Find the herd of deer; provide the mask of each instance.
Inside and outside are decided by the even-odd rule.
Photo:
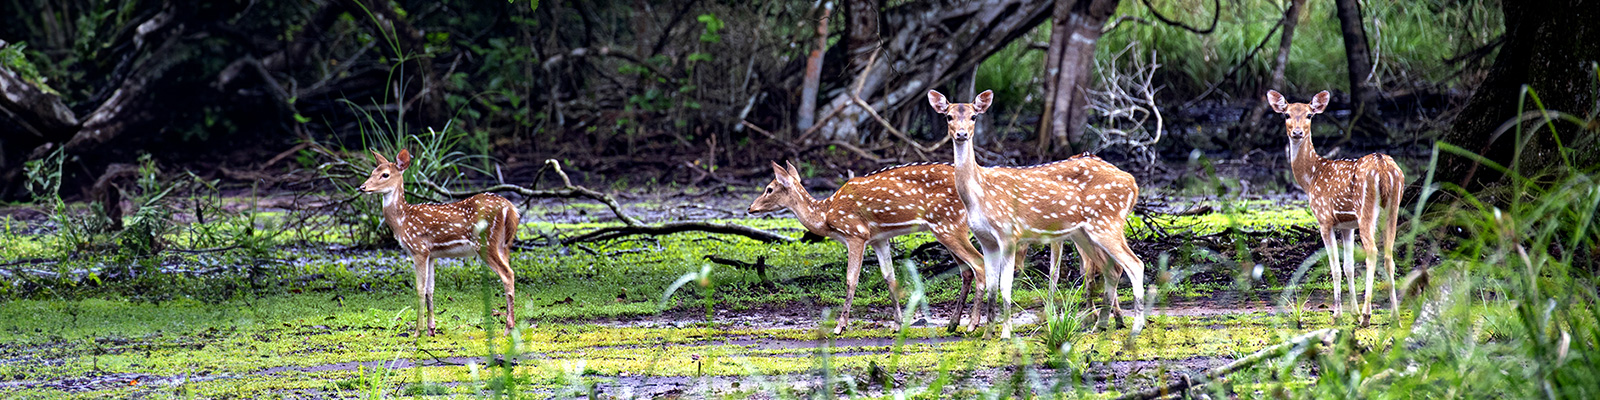
[[[1128,245],[1125,235],[1126,219],[1137,200],[1139,189],[1133,176],[1091,154],[1027,167],[984,167],[976,164],[972,142],[976,119],[990,107],[993,93],[985,90],[971,103],[949,103],[943,94],[929,90],[928,99],[935,111],[948,117],[947,133],[954,146],[954,163],[902,165],[848,180],[830,197],[815,200],[806,189],[796,168],[772,163],[775,178],[749,208],[751,214],[789,209],[810,232],[843,242],[847,247],[846,297],[834,331],[840,333],[846,328],[864,254],[869,246],[876,255],[893,303],[897,330],[902,317],[890,239],[910,233],[927,230],[965,266],[959,305],[965,305],[969,292],[975,295],[966,331],[973,331],[985,315],[992,326],[998,317],[1001,337],[1011,337],[1012,286],[1018,264],[1030,244],[1050,245],[1049,294],[1056,293],[1062,244],[1070,240],[1081,258],[1085,286],[1100,278],[1106,303],[1101,309],[1101,321],[1121,312],[1116,291],[1122,275],[1130,281],[1135,313],[1130,330],[1135,336],[1145,325],[1144,264]],[[1266,100],[1276,112],[1287,115],[1288,157],[1295,182],[1306,191],[1330,261],[1336,320],[1342,311],[1341,271],[1349,280],[1351,309],[1360,313],[1363,326],[1370,322],[1379,222],[1386,223],[1382,244],[1393,310],[1398,313],[1393,253],[1398,204],[1405,176],[1391,157],[1375,153],[1356,160],[1327,160],[1313,150],[1309,134],[1310,116],[1322,112],[1329,102],[1329,92],[1318,93],[1310,103],[1288,103],[1277,91],[1268,91]],[[393,164],[374,151],[378,164],[360,190],[384,195],[382,216],[414,263],[419,304],[416,328],[419,334],[434,335],[432,257],[479,257],[487,263],[505,285],[507,333],[514,329],[514,274],[509,263],[509,252],[520,216],[510,201],[493,194],[481,194],[450,204],[406,204],[402,176],[412,157],[403,149]],[[1365,303],[1358,306],[1352,244],[1358,230],[1367,256]],[[949,327],[954,330],[961,320],[962,308],[958,306]],[[1339,255],[1339,238],[1344,240],[1344,254]],[[1388,219],[1380,222],[1380,208]],[[968,239],[975,236],[978,248]]]

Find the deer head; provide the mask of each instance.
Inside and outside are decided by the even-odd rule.
[[[992,91],[986,90],[978,95],[973,103],[963,104],[950,104],[942,93],[931,89],[928,93],[929,102],[937,113],[946,115],[948,119],[948,133],[956,144],[969,140],[975,129],[975,122],[978,115],[984,113],[991,104],[993,95]]]
[[[764,192],[753,202],[747,211],[752,214],[757,213],[778,211],[784,208],[794,208],[808,199],[809,195],[805,193],[801,179],[794,166],[786,161],[787,169],[773,162],[771,164],[775,177],[765,188]]]
[[[1298,142],[1309,135],[1310,119],[1311,115],[1322,113],[1329,102],[1329,91],[1322,91],[1315,95],[1310,103],[1288,103],[1281,93],[1270,89],[1267,95],[1267,100],[1275,112],[1287,115],[1286,125],[1289,138],[1294,142]]]
[[[364,183],[357,188],[362,192],[371,193],[390,193],[401,187],[403,183],[403,171],[411,165],[412,157],[407,150],[402,149],[397,156],[398,163],[392,163],[374,150],[373,154],[379,163]]]

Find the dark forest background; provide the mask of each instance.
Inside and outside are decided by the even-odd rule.
[[[0,25],[0,198],[27,200],[27,162],[63,154],[63,195],[76,196],[142,156],[207,177],[262,182],[324,163],[328,154],[366,155],[365,149],[412,135],[437,138],[478,164],[466,179],[518,181],[551,158],[562,160],[591,180],[630,177],[636,183],[744,182],[764,176],[767,160],[793,160],[815,174],[850,175],[901,162],[948,160],[942,125],[926,105],[924,93],[933,88],[966,102],[979,90],[995,89],[997,108],[982,120],[981,162],[1019,165],[1094,151],[1130,170],[1154,169],[1197,151],[1223,159],[1281,159],[1282,125],[1259,100],[1266,89],[1278,89],[1298,102],[1325,88],[1335,93],[1333,111],[1318,120],[1320,149],[1347,148],[1421,154],[1434,140],[1447,140],[1500,161],[1511,161],[1502,125],[1519,116],[1520,88],[1531,84],[1547,109],[1594,118],[1597,5],[1579,0],[1518,2],[1451,0],[1384,2],[1293,0],[676,1],[332,0],[205,1],[3,0]],[[1446,157],[1441,178],[1471,185],[1491,184],[1498,179],[1464,158]],[[1548,162],[1555,139],[1575,148],[1595,147],[1593,139],[1538,137],[1521,163]],[[1595,152],[1575,152],[1584,162],[1592,164]]]

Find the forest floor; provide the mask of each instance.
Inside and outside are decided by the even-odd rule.
[[[902,288],[928,302],[916,308],[917,323],[897,334],[889,325],[893,315],[884,280],[869,265],[855,299],[851,324],[842,336],[828,335],[824,317],[843,303],[844,247],[829,240],[768,244],[740,237],[695,232],[561,246],[547,240],[617,223],[603,206],[565,199],[528,202],[520,235],[524,245],[511,256],[518,277],[517,332],[506,339],[492,304],[500,303],[498,283],[479,261],[438,261],[438,337],[415,337],[416,304],[411,271],[396,246],[358,246],[331,238],[344,227],[279,237],[259,248],[163,252],[151,257],[79,254],[52,244],[59,227],[40,210],[25,206],[0,209],[7,226],[0,242],[16,260],[0,268],[9,300],[0,300],[0,398],[200,397],[207,398],[369,398],[423,395],[470,398],[504,391],[536,397],[701,397],[768,398],[834,393],[870,396],[973,397],[987,393],[1066,392],[1101,398],[1196,375],[1307,331],[1354,322],[1331,320],[1331,282],[1323,265],[1306,261],[1322,248],[1302,196],[1255,190],[1218,197],[1147,193],[1130,225],[1133,247],[1147,264],[1150,322],[1131,343],[1128,328],[1075,330],[1065,357],[1054,357],[1047,340],[1044,249],[1034,248],[1016,283],[1016,340],[945,331],[961,284],[950,256],[924,232],[894,240]],[[726,221],[798,237],[802,229],[788,214],[746,216],[753,189],[725,187],[693,193],[667,189],[618,194],[626,211],[647,221],[692,220]],[[1293,363],[1260,368],[1203,390],[1255,397],[1263,381],[1309,384],[1317,368]],[[253,228],[279,226],[297,214],[290,195],[224,199]],[[1360,344],[1380,347],[1395,327],[1385,301],[1377,303],[1373,327],[1351,328]],[[705,262],[706,255],[769,265],[765,282],[756,271]],[[1075,254],[1064,256],[1062,287],[1081,286]],[[688,273],[709,272],[666,297],[668,287]],[[176,243],[206,227],[192,221],[173,235]],[[1131,289],[1122,284],[1120,308],[1132,311]],[[1387,292],[1388,282],[1378,282],[1373,293]]]

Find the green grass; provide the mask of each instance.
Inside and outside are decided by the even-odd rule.
[[[478,261],[441,261],[437,268],[438,321],[444,336],[425,339],[398,336],[411,330],[417,305],[408,261],[395,249],[333,254],[316,248],[354,244],[346,234],[315,233],[286,235],[282,244],[311,239],[309,247],[275,245],[260,259],[239,249],[203,254],[166,253],[153,259],[91,252],[55,265],[54,269],[85,269],[103,275],[122,265],[245,265],[270,260],[266,279],[254,281],[235,271],[203,276],[151,272],[147,278],[98,282],[39,281],[44,287],[0,304],[0,358],[35,356],[57,361],[0,364],[0,375],[20,380],[62,379],[87,374],[125,374],[146,383],[73,394],[34,390],[9,393],[24,397],[96,397],[164,393],[192,395],[325,393],[352,395],[419,393],[477,394],[501,377],[483,366],[434,366],[400,370],[372,369],[261,374],[265,368],[432,358],[428,355],[480,357],[490,352],[482,326],[499,321],[483,316],[482,288],[496,284]],[[817,368],[812,349],[764,349],[708,343],[720,338],[816,339],[813,329],[741,329],[714,318],[710,326],[691,317],[684,328],[617,328],[589,325],[593,319],[653,315],[663,311],[660,295],[679,275],[702,268],[705,254],[749,261],[765,255],[775,287],[762,286],[756,272],[715,265],[709,275],[717,283],[714,308],[730,312],[790,304],[820,319],[824,307],[838,308],[843,296],[844,247],[834,241],[769,245],[746,239],[690,233],[649,240],[624,240],[564,248],[544,247],[512,252],[519,278],[518,317],[537,322],[537,327],[523,326],[515,350],[534,357],[515,369],[512,379],[522,389],[550,392],[574,384],[567,370],[582,362],[585,381],[625,375],[685,376],[697,373],[759,377],[803,373]],[[1264,345],[1276,317],[1260,315],[1241,320],[1258,320],[1221,334],[1211,329],[1214,319],[1170,317],[1151,324],[1164,332],[1139,338],[1152,343],[1135,352],[1123,352],[1118,342],[1127,332],[1083,333],[1078,352],[1093,360],[1172,359],[1233,354]],[[996,341],[904,345],[891,364],[921,379],[934,380],[940,373],[1007,366],[1015,349]],[[281,225],[296,217],[288,212],[257,212],[250,221],[245,214],[218,216],[206,224],[182,224],[164,239],[179,246],[199,243],[202,232],[228,238],[244,224]],[[860,372],[872,364],[890,365],[891,349],[879,348],[836,348],[837,352],[871,353],[831,357],[831,369]],[[866,265],[854,306],[888,306],[887,290],[873,265]],[[927,298],[942,305],[954,301],[960,281],[947,276],[925,280]],[[1027,274],[1017,284],[1016,300],[1029,308],[1043,305],[1043,280]],[[562,224],[535,222],[522,226],[524,239],[536,232],[570,234],[611,224]],[[896,334],[861,316],[843,338],[893,338]],[[227,375],[231,378],[156,387],[131,374],[165,377]],[[794,234],[802,228],[792,219],[721,220]],[[698,310],[702,294],[694,284],[672,296],[667,309]],[[1169,229],[1209,230],[1210,216],[1161,221]],[[895,239],[897,257],[933,240],[925,232]],[[0,248],[22,248],[49,235],[0,235]],[[945,336],[941,328],[908,328],[910,338]],[[1267,228],[1282,217],[1271,215],[1255,223],[1250,212],[1235,217]],[[1034,360],[1049,358],[1042,344],[1024,346]],[[692,354],[705,357],[698,370],[685,360]],[[1033,336],[1038,326],[1022,326],[1018,332]],[[1182,352],[1160,343],[1183,343]]]

